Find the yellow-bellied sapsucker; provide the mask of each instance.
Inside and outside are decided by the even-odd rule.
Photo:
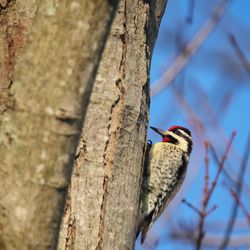
[[[138,222],[137,237],[141,231],[142,232],[141,241],[143,243],[150,228],[162,213],[164,209],[173,198],[179,189],[183,182],[192,149],[192,141],[191,132],[186,128],[179,126],[173,126],[166,131],[152,127],[153,130],[162,136],[162,142],[152,145],[152,143],[148,143],[147,151],[143,176],[143,180],[140,201],[140,214]]]

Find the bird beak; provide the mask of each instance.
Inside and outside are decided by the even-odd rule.
[[[150,126],[151,129],[154,130],[154,131],[162,136],[166,136],[166,132],[163,130]]]

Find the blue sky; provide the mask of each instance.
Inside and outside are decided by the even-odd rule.
[[[174,125],[183,125],[191,129],[194,141],[194,148],[187,175],[184,185],[179,194],[150,232],[144,248],[137,244],[137,249],[152,249],[149,245],[157,239],[160,244],[154,250],[183,249],[183,244],[177,240],[173,240],[169,237],[174,228],[182,229],[178,224],[184,221],[189,224],[196,224],[198,218],[193,211],[180,202],[183,197],[199,208],[201,203],[204,174],[204,141],[209,140],[214,146],[220,157],[233,130],[237,130],[237,134],[227,163],[225,167],[235,178],[240,165],[248,134],[250,133],[250,117],[249,113],[250,103],[250,75],[243,67],[241,62],[228,38],[228,34],[232,33],[235,37],[246,58],[250,61],[250,1],[242,0],[236,0],[229,3],[228,8],[213,32],[209,36],[198,51],[191,59],[186,67],[176,78],[173,83],[151,99],[150,120],[150,125],[164,129]],[[192,23],[188,23],[190,0],[169,0],[162,22],[154,51],[151,67],[151,84],[156,83],[181,50],[192,38],[210,16],[212,11],[219,2],[214,0],[207,1],[203,0],[195,1]],[[210,204],[217,204],[219,208],[207,218],[207,226],[222,220],[225,224],[230,216],[233,200],[228,190],[230,183],[222,174]],[[242,195],[242,200],[250,212],[249,192],[244,189]],[[210,170],[212,180],[218,166],[211,159]],[[245,234],[250,234],[250,226],[245,230],[240,230],[236,229],[233,236]],[[148,138],[155,142],[161,140],[153,131],[149,131]],[[207,229],[207,235],[211,236],[214,231],[218,235],[223,236],[224,230],[216,231]],[[245,217],[239,209],[237,221],[244,221]],[[182,96],[178,100],[174,86],[180,91]],[[192,244],[185,244],[185,249],[193,249]],[[237,249],[247,249],[245,245]],[[185,105],[181,104],[181,100],[185,100]],[[203,249],[217,249],[209,247]],[[250,173],[248,168],[246,175]]]

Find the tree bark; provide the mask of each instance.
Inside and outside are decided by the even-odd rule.
[[[149,92],[149,69],[152,52],[159,26],[160,21],[166,5],[166,0],[153,0],[149,2],[140,0],[121,0],[120,4],[108,38],[99,68],[87,112],[86,118],[77,153],[65,210],[65,215],[61,230],[58,250],[85,249],[92,250],[108,249],[133,249],[134,245],[140,188],[140,179],[144,158],[146,135],[148,120]]]
[[[77,0],[73,1],[65,0],[56,1],[52,0],[41,1],[33,0],[0,0],[0,160],[0,249],[56,249],[59,227],[63,209],[66,191],[73,163],[73,157],[79,140],[81,128],[99,60],[101,55],[105,39],[109,29],[117,1],[105,0]]]

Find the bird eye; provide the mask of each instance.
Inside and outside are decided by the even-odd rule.
[[[176,129],[175,134],[180,135],[181,135],[181,133],[178,129],[177,131]]]

